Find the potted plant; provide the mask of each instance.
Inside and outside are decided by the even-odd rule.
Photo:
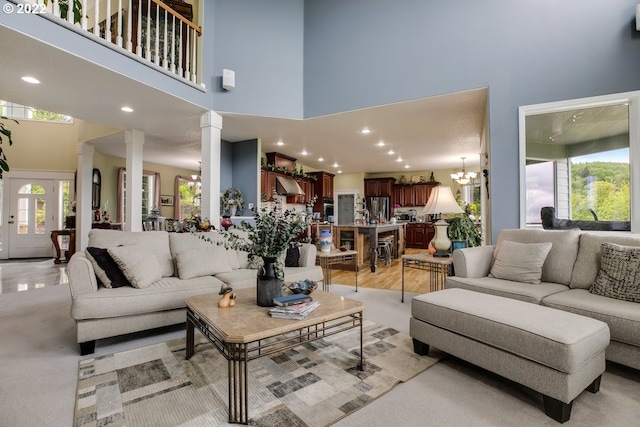
[[[448,224],[449,222],[448,233],[449,239],[454,240],[462,240],[466,241],[469,247],[478,246],[482,245],[482,237],[476,226],[467,214],[460,214],[447,219]]]
[[[221,197],[221,206],[224,211],[228,212],[231,216],[235,216],[238,211],[242,212],[244,209],[244,200],[241,191],[238,189],[231,187],[226,190]]]
[[[282,211],[279,203],[274,203],[271,208],[263,207],[254,216],[255,226],[243,220],[238,229],[220,230],[220,234],[224,239],[222,243],[227,249],[241,250],[247,252],[251,262],[261,261],[262,265],[258,270],[257,281],[257,303],[261,306],[273,306],[273,298],[282,295],[284,274],[282,262],[284,254],[291,244],[305,229],[309,225],[311,216],[306,213],[289,210]],[[205,237],[200,237],[207,240],[212,241]]]

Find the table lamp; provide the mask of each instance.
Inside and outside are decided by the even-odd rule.
[[[435,231],[435,235],[431,242],[432,246],[436,249],[435,257],[449,257],[448,251],[451,245],[447,232],[448,224],[441,216],[442,214],[465,213],[457,203],[453,195],[450,187],[446,186],[435,186],[432,190],[429,198],[421,214],[438,215],[438,221],[434,222]]]

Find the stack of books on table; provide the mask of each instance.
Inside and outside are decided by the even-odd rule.
[[[310,296],[304,295],[291,295],[293,296],[274,298],[275,307],[269,309],[269,313],[272,317],[277,318],[300,320],[304,319],[314,310],[318,307],[319,302],[314,302]]]

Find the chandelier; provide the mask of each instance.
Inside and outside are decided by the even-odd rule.
[[[453,180],[459,184],[463,186],[468,185],[473,185],[475,182],[476,172],[466,172],[465,165],[465,161],[466,157],[461,157],[463,165],[462,166],[462,170],[456,173],[450,175]]]

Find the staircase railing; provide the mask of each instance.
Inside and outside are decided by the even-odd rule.
[[[72,29],[86,31],[93,37],[97,37],[118,49],[123,49],[144,62],[196,85],[200,84],[198,76],[198,67],[200,63],[198,44],[198,39],[202,34],[203,30],[189,19],[160,0],[31,0],[26,2],[43,6],[47,12],[41,15],[54,20],[63,20]],[[190,11],[190,6],[184,2],[185,10]]]

